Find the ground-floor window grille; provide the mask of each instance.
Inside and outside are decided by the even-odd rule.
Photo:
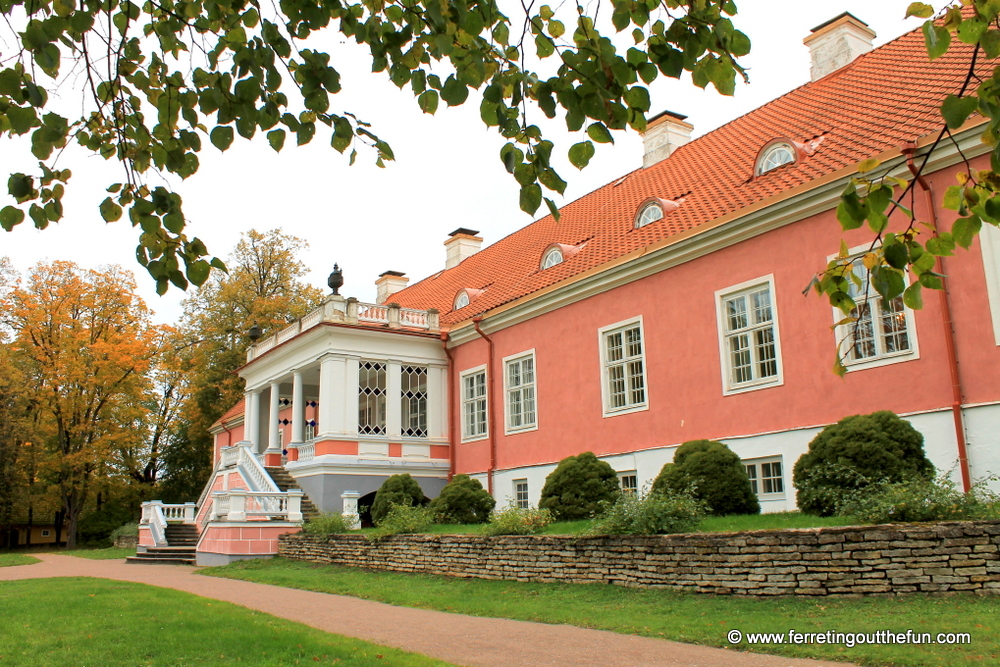
[[[401,416],[402,436],[427,438],[428,432],[427,422],[428,404],[427,378],[428,374],[427,367],[403,366],[401,370]]]
[[[358,429],[360,434],[371,435],[386,435],[386,367],[385,363],[369,362],[361,362],[359,366],[359,416]]]

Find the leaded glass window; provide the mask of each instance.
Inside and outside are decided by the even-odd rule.
[[[426,438],[428,434],[427,425],[427,368],[415,366],[401,366],[401,420],[402,436]]]
[[[385,363],[369,362],[361,362],[359,366],[359,414],[358,429],[360,434],[369,435],[386,435],[386,367]]]

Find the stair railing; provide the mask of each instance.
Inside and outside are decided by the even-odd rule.
[[[233,490],[212,494],[217,517],[225,516],[226,521],[236,522],[245,521],[251,517],[298,522],[302,521],[301,503],[304,493],[298,489],[285,492],[258,492],[242,490]]]
[[[167,520],[163,510],[163,502],[155,500],[142,503],[142,516],[141,523],[148,525],[155,546],[160,547],[167,546],[166,534]]]
[[[257,487],[253,491],[269,493],[277,493],[281,491],[256,457],[250,451],[248,447],[240,447],[239,450],[237,466],[243,474],[244,478],[252,485]]]

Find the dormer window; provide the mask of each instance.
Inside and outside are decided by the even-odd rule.
[[[791,144],[784,142],[779,142],[765,149],[758,159],[756,169],[756,176],[760,176],[783,165],[795,162],[796,152],[795,148]]]
[[[640,228],[659,220],[664,217],[664,212],[662,206],[656,202],[651,202],[643,207],[636,218],[635,227]]]
[[[454,310],[458,310],[470,304],[470,298],[468,293],[462,289],[456,297],[454,303]]]
[[[563,262],[564,260],[563,254],[560,248],[556,247],[550,249],[544,254],[541,265],[541,269],[544,270],[550,268]]]

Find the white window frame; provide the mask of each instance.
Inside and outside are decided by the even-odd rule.
[[[759,500],[780,500],[785,498],[789,484],[788,471],[783,461],[783,456],[775,456],[747,459],[741,461],[745,468],[755,467],[756,476],[751,476],[748,471],[753,491]],[[764,479],[781,479],[781,491],[764,492]],[[781,470],[780,476],[769,475],[765,477],[764,472],[764,465],[770,466],[777,463]]]
[[[648,410],[650,399],[650,390],[648,381],[646,357],[647,349],[644,333],[643,318],[640,314],[640,316],[612,324],[598,329],[598,341],[600,360],[601,384],[603,415],[606,418]],[[606,340],[608,336],[629,329],[635,328],[638,324],[640,345],[642,349],[641,357],[644,398],[642,403],[627,404],[621,407],[612,407],[611,398],[609,368]]]
[[[527,509],[531,507],[530,502],[530,488],[528,480],[526,478],[512,479],[512,495],[513,503],[517,508]],[[518,487],[523,484],[524,497],[522,500],[519,496],[519,491]]]
[[[460,373],[459,385],[461,424],[461,442],[470,442],[482,440],[489,437],[489,422],[490,398],[488,370],[486,364],[477,367],[468,369]],[[470,401],[481,400],[479,396],[472,399],[466,399],[465,392],[465,378],[479,374],[483,374],[484,395],[480,397],[484,400],[484,412],[483,433],[468,435],[468,425],[466,414],[466,406]]]
[[[885,354],[863,359],[856,359],[844,358],[842,362],[848,373],[855,371],[862,370],[920,359],[914,312],[904,304],[903,306],[905,318],[907,339],[910,344],[909,350]],[[834,331],[838,354],[843,355],[850,351],[845,341],[851,334],[852,323],[836,326]],[[863,256],[869,249],[870,245],[863,245],[849,249],[849,257],[856,261],[860,261]],[[867,301],[874,304],[876,310],[881,313],[881,306],[877,303],[882,297],[871,287]],[[837,308],[832,308],[834,323],[839,322],[845,318],[844,312]],[[907,273],[903,277],[905,285],[909,286],[909,277]],[[877,319],[873,317],[873,331],[876,337],[880,336],[874,329]],[[836,259],[837,255],[830,255],[828,261]]]
[[[43,538],[51,537],[51,530],[49,529],[42,529],[41,532],[40,536]]]
[[[456,311],[470,305],[471,301],[471,298],[466,290],[463,289],[456,295],[453,304],[453,310]]]
[[[533,431],[538,429],[538,417],[537,362],[535,356],[535,348],[506,357],[502,360],[504,391],[504,415],[505,435],[509,435]],[[533,422],[524,424],[516,427],[511,425],[510,400],[512,392],[522,392],[530,387],[533,398]],[[531,358],[533,374],[532,383],[523,383],[517,387],[510,387],[509,366],[514,363],[518,363]]]
[[[635,217],[634,228],[638,229],[663,219],[666,213],[663,207],[659,202],[651,201],[641,206]],[[655,209],[659,214],[659,216],[647,218],[647,212]]]
[[[797,152],[794,146],[787,141],[782,140],[778,140],[765,147],[758,157],[755,169],[755,175],[758,177],[788,164],[794,164],[798,158]],[[770,156],[780,149],[784,149],[790,154],[791,160],[777,164],[766,169],[764,167]]]
[[[637,471],[634,470],[617,472],[619,487],[622,493],[629,493],[638,494],[639,491]],[[633,478],[635,482],[635,486],[625,487],[625,478]]]
[[[991,313],[996,345],[1000,346],[1000,229],[989,224],[983,224],[980,236],[980,242],[983,259],[988,299]]]
[[[564,256],[562,250],[558,246],[545,251],[540,267],[542,271],[562,263],[564,260]]]
[[[784,385],[783,368],[775,286],[773,274],[768,274],[715,292],[715,298],[723,395],[730,395]],[[777,373],[775,375],[739,383],[732,382],[732,360],[728,344],[727,319],[724,303],[727,298],[752,293],[766,285],[771,299],[772,325]],[[752,359],[754,364],[758,360]]]

